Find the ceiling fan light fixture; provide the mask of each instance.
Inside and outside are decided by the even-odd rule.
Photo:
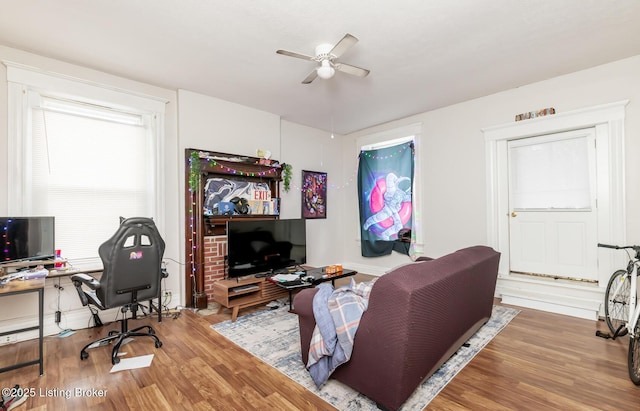
[[[330,63],[329,60],[323,60],[320,67],[317,68],[317,73],[320,78],[325,79],[329,79],[333,77],[335,73],[335,70]]]
[[[347,74],[359,77],[366,77],[370,70],[336,61],[341,56],[359,40],[348,32],[337,44],[333,45],[325,43],[317,45],[313,56],[280,49],[275,53],[287,56],[314,62],[318,64],[307,76],[302,82],[302,84],[309,84],[319,77],[322,79],[329,79],[333,77],[337,71]]]

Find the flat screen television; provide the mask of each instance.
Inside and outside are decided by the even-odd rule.
[[[264,273],[283,268],[306,264],[306,219],[277,219],[275,220],[231,220],[227,222],[227,253],[228,277],[233,278],[259,273]]]
[[[55,256],[55,221],[54,217],[0,217],[0,263],[20,261],[53,259]]]

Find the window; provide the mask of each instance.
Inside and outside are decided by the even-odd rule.
[[[162,179],[160,163],[162,148],[161,140],[164,103],[143,98],[123,92],[30,71],[9,67],[10,107],[11,113],[9,155],[9,212],[14,215],[55,216],[56,249],[62,249],[62,256],[75,264],[95,264],[98,260],[98,247],[114,233],[119,223],[119,217],[153,217],[158,225],[163,219],[160,212]]]
[[[589,139],[593,147],[594,133],[590,133],[591,137],[581,135],[574,138],[567,138],[567,132],[548,136],[515,140],[508,143],[509,151],[510,185],[512,208],[516,210],[590,210],[592,198],[590,178],[595,177],[590,172]],[[594,157],[591,162],[595,163]]]

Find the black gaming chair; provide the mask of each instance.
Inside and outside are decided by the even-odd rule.
[[[162,344],[151,326],[142,326],[129,331],[128,324],[127,311],[131,311],[135,319],[139,301],[152,300],[160,295],[161,281],[163,277],[162,262],[165,245],[152,219],[139,217],[125,219],[121,218],[121,223],[115,234],[99,247],[99,255],[103,263],[103,272],[99,281],[86,274],[74,274],[71,279],[78,292],[83,306],[92,305],[102,310],[120,307],[123,317],[120,331],[114,330],[110,331],[108,336],[86,345],[81,352],[81,360],[88,358],[87,348],[108,344],[115,341],[112,352],[112,364],[119,363],[118,351],[124,339],[129,337],[146,336],[155,339],[155,348],[160,348]],[[90,289],[85,289],[83,285]]]

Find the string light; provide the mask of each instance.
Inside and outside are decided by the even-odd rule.
[[[189,158],[190,179],[189,180],[189,191],[191,200],[189,209],[190,219],[191,238],[188,240],[191,244],[191,252],[188,257],[191,265],[191,272],[190,276],[193,280],[192,287],[195,292],[197,290],[196,277],[197,263],[195,259],[196,242],[194,240],[197,234],[194,229],[194,209],[196,204],[194,199],[199,185],[199,174],[200,172],[199,155],[194,152]]]
[[[406,144],[394,151],[390,154],[384,156],[380,156],[372,153],[379,150],[374,150],[366,151],[364,150],[360,151],[360,155],[377,160],[386,159],[392,158],[403,154],[403,152],[410,148],[412,148],[410,144]],[[342,190],[352,186],[357,180],[358,166],[357,164],[344,184],[333,184],[327,181],[327,185],[328,189],[335,190]],[[295,184],[292,184],[292,188],[297,191],[303,192],[306,189]],[[358,155],[357,159],[361,158]]]
[[[249,172],[241,170],[236,169],[228,166],[223,165],[212,159],[207,158],[205,159],[210,166],[217,167],[229,174],[233,174],[242,176],[257,177],[270,176],[268,175],[276,174],[281,169],[279,166],[270,168],[270,169],[258,172]]]
[[[411,144],[405,144],[398,147],[398,149],[394,151],[389,154],[382,156],[373,153],[379,151],[378,149],[374,150],[367,150],[369,151],[361,150],[360,155],[373,159],[378,160],[383,160],[393,158],[397,156],[402,155],[404,151],[414,146]]]

